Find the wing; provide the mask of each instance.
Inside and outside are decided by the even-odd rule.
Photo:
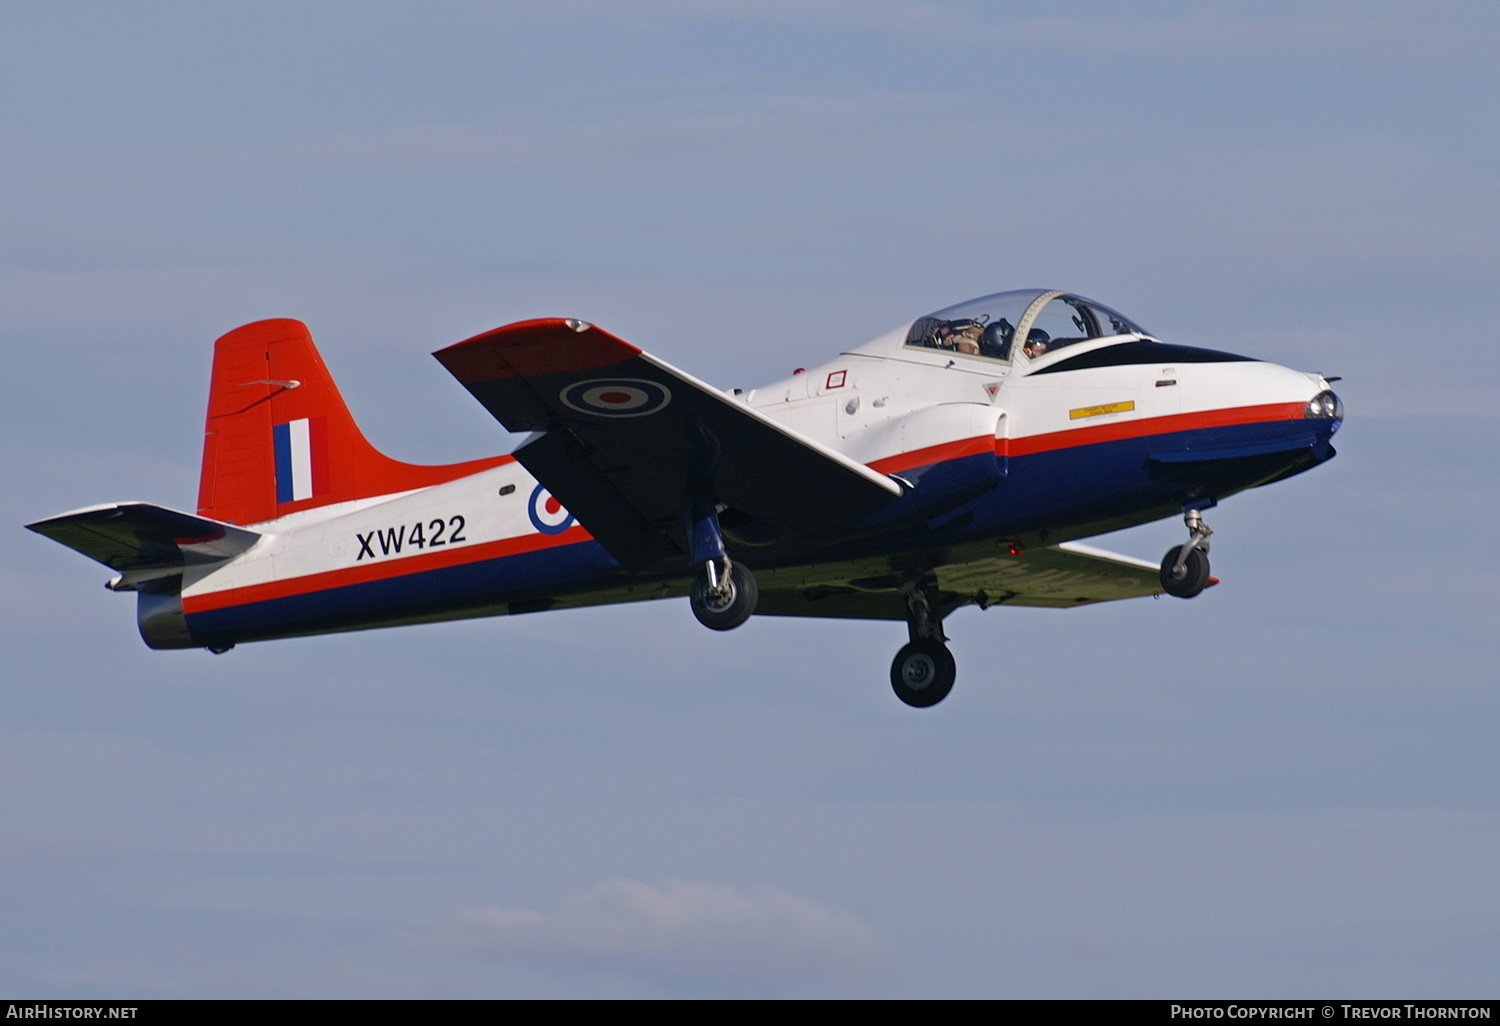
[[[1157,565],[1074,542],[1031,550],[1020,556],[994,556],[935,568],[942,615],[966,604],[1067,608],[1098,602],[1160,594]],[[902,581],[878,560],[839,564],[820,564],[814,568],[796,567],[757,573],[762,585],[755,615],[906,620],[906,598],[898,590]]]
[[[113,569],[131,575],[219,562],[245,552],[261,537],[258,533],[206,518],[145,503],[133,502],[95,506],[59,515],[25,526]]]
[[[970,563],[938,569],[939,586],[944,590],[972,595],[983,605],[997,604],[1065,608],[1090,603],[1161,594],[1158,565],[1078,543],[1066,543],[1045,548],[1029,550],[1022,556],[998,556]]]
[[[727,529],[737,523],[768,536],[828,537],[855,525],[902,493],[899,483],[777,423],[727,395],[584,322],[546,318],[502,327],[433,354],[509,431],[535,431],[513,454],[626,568],[637,572],[687,551],[683,524],[690,496],[700,493],[729,508],[720,513]]]

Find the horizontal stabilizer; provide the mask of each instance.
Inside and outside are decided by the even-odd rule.
[[[29,528],[122,573],[205,565],[227,560],[249,549],[261,537],[258,533],[210,519],[146,503],[130,502],[90,507],[29,524]]]
[[[523,322],[497,329],[434,354],[507,430],[538,432],[513,454],[627,569],[642,570],[662,559],[685,554],[684,513],[693,495],[704,496],[733,511],[724,515],[808,538],[826,537],[851,528],[901,494],[898,482],[782,425],[737,400],[585,322],[552,319]]]

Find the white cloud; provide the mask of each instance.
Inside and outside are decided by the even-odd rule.
[[[567,896],[551,913],[522,908],[480,907],[460,909],[445,918],[423,940],[434,947],[467,952],[500,962],[524,962],[552,969],[621,972],[671,980],[713,979],[765,983],[847,978],[863,975],[889,962],[889,949],[877,934],[850,911],[832,908],[767,885],[748,892],[704,883],[668,882],[660,887],[624,879],[608,882],[586,893]]]

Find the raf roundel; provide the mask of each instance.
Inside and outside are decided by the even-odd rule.
[[[671,400],[670,390],[658,383],[641,379],[597,379],[575,383],[560,392],[560,400],[570,408],[584,413],[615,417],[634,417],[652,414],[667,406]]]
[[[536,529],[544,534],[561,534],[574,524],[575,520],[571,513],[548,491],[539,483],[530,496],[528,507],[529,518]]]

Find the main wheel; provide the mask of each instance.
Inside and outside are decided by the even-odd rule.
[[[728,577],[717,592],[710,588],[706,570],[700,572],[691,589],[690,602],[694,615],[703,625],[715,630],[726,631],[740,626],[753,614],[758,596],[758,588],[753,574],[739,563],[732,563]]]
[[[891,668],[891,682],[897,697],[911,707],[928,707],[938,703],[950,693],[956,677],[956,665],[950,650],[940,642],[923,639],[908,643],[897,654]]]
[[[1210,575],[1209,560],[1201,550],[1195,549],[1189,553],[1182,569],[1178,573],[1173,572],[1181,551],[1181,546],[1168,550],[1161,564],[1160,579],[1163,590],[1170,595],[1185,599],[1195,597],[1207,587]]]

